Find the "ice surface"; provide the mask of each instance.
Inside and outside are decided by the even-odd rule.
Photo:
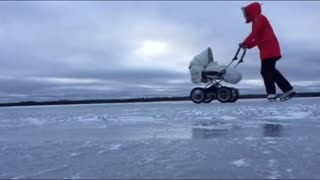
[[[189,178],[197,179],[201,178],[256,179],[296,178],[301,179],[320,178],[320,173],[318,169],[320,162],[319,146],[320,142],[320,98],[296,98],[289,101],[276,103],[270,103],[263,99],[257,100],[240,100],[235,103],[220,103],[215,101],[209,104],[195,104],[191,102],[167,102],[112,104],[62,106],[20,107],[0,108],[0,178],[11,179],[65,179],[148,178],[178,178],[182,179]]]

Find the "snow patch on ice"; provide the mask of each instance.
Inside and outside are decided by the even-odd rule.
[[[73,157],[78,156],[82,153],[72,153],[71,156]]]
[[[196,115],[202,115],[204,113],[201,111],[193,111],[193,114]]]
[[[31,124],[38,126],[41,126],[46,122],[37,118],[25,118],[26,121]]]
[[[277,161],[278,160],[271,159],[269,160],[268,161],[268,165],[270,166],[274,166],[275,163],[276,165]]]
[[[1,151],[4,151],[8,149],[8,146],[3,146],[1,149]]]
[[[84,116],[80,116],[76,118],[78,119],[77,120],[81,122],[86,122],[84,123],[89,122],[93,122],[102,121],[96,116],[90,116],[92,117]]]
[[[106,152],[106,150],[102,150],[98,151],[98,154],[102,154]]]
[[[35,174],[35,176],[41,175],[51,172],[59,170],[62,170],[68,167],[69,166],[65,164],[61,166],[60,166],[47,169],[40,170],[40,171]]]
[[[265,119],[274,119],[283,120],[296,119],[300,119],[310,117],[308,116],[312,115],[312,112],[309,111],[305,112],[296,112],[290,111],[288,112],[287,113],[287,114],[282,115],[278,115],[266,116],[262,118]]]
[[[12,180],[15,180],[25,178],[25,176],[23,175],[19,176],[17,176],[12,178]]]
[[[109,150],[113,150],[111,151],[115,150],[119,150],[121,146],[121,144],[117,144],[109,146],[109,148],[103,145],[102,145],[99,147],[103,149],[99,151],[98,150],[98,154],[102,154],[108,151]]]
[[[304,137],[301,137],[301,136],[297,138],[299,141],[303,141],[307,138]]]
[[[91,142],[90,140],[86,141],[82,146],[82,147],[86,147],[90,146]]]
[[[146,163],[147,162],[151,162],[155,160],[155,158],[145,158]]]
[[[251,137],[250,136],[245,138],[245,139],[249,141],[253,141],[258,139],[257,138]]]
[[[276,142],[274,141],[268,141],[264,143],[265,145],[268,144],[276,144]]]
[[[260,126],[256,124],[259,124],[257,123],[255,124],[246,124],[242,125],[242,128],[260,128]]]
[[[221,119],[226,120],[233,120],[237,119],[237,118],[230,116],[224,116],[220,117]]]
[[[111,145],[110,150],[119,150],[119,149],[121,145],[122,144],[117,144],[115,145]]]
[[[266,150],[262,152],[265,154],[270,154],[272,152],[268,150]]]
[[[198,118],[194,118],[197,120],[212,120],[212,117],[200,117]]]
[[[272,175],[267,177],[267,179],[277,179],[281,176],[278,174],[274,174]]]
[[[293,170],[294,169],[288,168],[285,170],[289,173],[291,173]]]
[[[72,179],[80,179],[80,172],[75,175],[70,178]]]
[[[240,159],[238,160],[232,161],[231,164],[232,164],[239,167],[244,167],[249,165],[249,164],[246,159]]]
[[[277,179],[281,176],[278,171],[272,171],[270,176],[266,177],[269,179]]]
[[[157,114],[153,117],[156,118],[161,118],[161,115],[159,114]]]
[[[215,130],[228,130],[233,129],[233,125],[229,123],[227,124],[221,124],[213,125],[209,125],[203,124],[205,125],[196,125],[190,127],[192,128],[202,129]]]
[[[117,122],[121,121],[119,122],[132,122],[130,123],[135,122],[133,123],[138,122],[151,122],[155,120],[155,118],[146,116],[119,116],[121,117],[118,117],[114,118],[108,120],[110,121]]]

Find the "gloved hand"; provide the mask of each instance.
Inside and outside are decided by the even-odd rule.
[[[246,49],[248,47],[243,43],[239,43],[239,46],[242,48]]]

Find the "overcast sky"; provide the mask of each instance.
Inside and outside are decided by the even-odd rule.
[[[53,1],[39,2],[35,1],[23,2],[0,1],[0,102],[7,102],[29,100],[43,101],[47,100],[145,97],[164,96],[184,96],[189,95],[191,89],[197,86],[191,82],[188,67],[190,61],[194,56],[208,47],[212,48],[215,60],[220,64],[226,64],[232,59],[239,43],[250,33],[251,25],[245,23],[240,7],[247,5],[250,1],[211,1],[126,1],[94,1]],[[320,91],[320,26],[319,22],[320,14],[320,2],[292,1],[279,2],[275,1],[263,1],[263,12],[269,19],[280,42],[283,58],[277,65],[278,69],[282,72],[299,92]],[[258,48],[254,48],[248,52],[244,63],[239,66],[238,70],[242,73],[243,80],[234,87],[240,88],[240,93],[265,93],[262,79],[260,73],[260,64]],[[278,88],[277,92],[282,93]]]

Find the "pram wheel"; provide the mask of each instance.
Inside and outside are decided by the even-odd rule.
[[[203,101],[205,103],[210,103],[214,98],[215,97],[211,94],[206,93],[205,97]]]
[[[239,91],[237,89],[233,88],[232,89],[232,98],[228,101],[232,103],[237,101],[239,97]]]
[[[202,102],[203,102],[206,97],[205,89],[203,88],[196,87],[198,88],[194,88],[191,92],[190,95],[191,99],[193,102],[198,104]]]
[[[222,103],[230,102],[230,101],[232,98],[232,89],[224,86],[223,86],[219,88],[217,92],[217,100]]]

